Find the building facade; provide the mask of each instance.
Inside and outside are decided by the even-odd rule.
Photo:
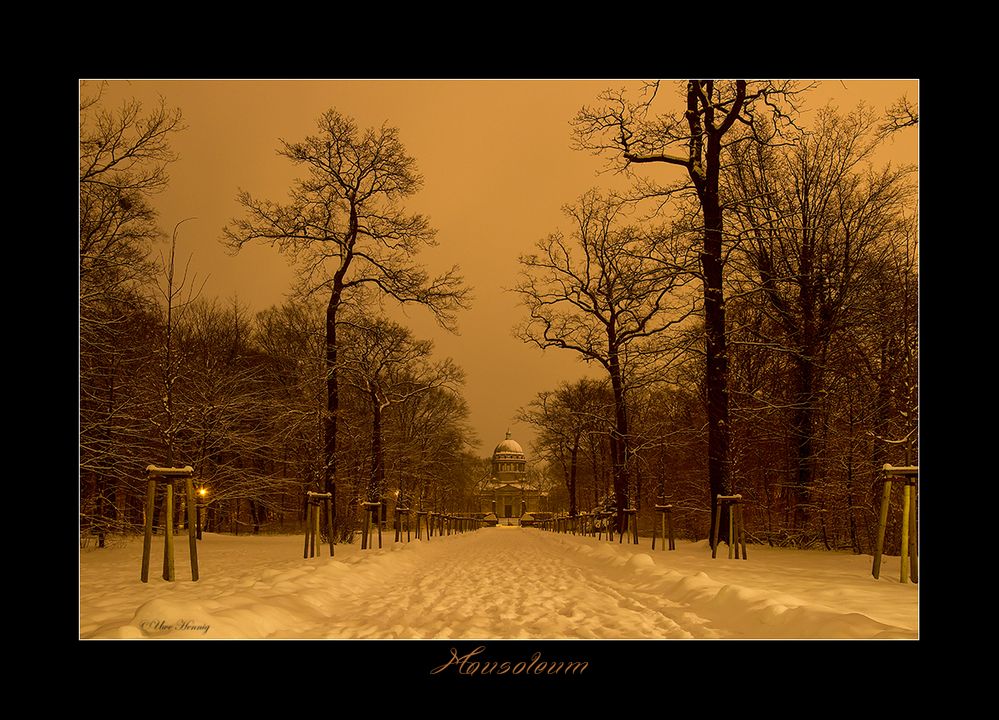
[[[540,509],[541,495],[538,489],[527,482],[526,456],[520,444],[512,439],[509,430],[505,439],[496,446],[492,456],[490,476],[483,481],[479,495],[479,512],[486,515],[494,513],[499,521],[507,521],[520,518],[524,515],[537,513]]]

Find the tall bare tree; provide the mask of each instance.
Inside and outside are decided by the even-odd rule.
[[[695,194],[703,222],[700,260],[703,285],[708,423],[708,470],[713,520],[717,495],[730,492],[730,435],[728,373],[723,272],[725,258],[723,204],[719,189],[719,181],[728,146],[751,139],[769,141],[788,118],[779,107],[802,88],[793,83],[699,80],[685,82],[685,110],[656,114],[654,106],[661,83],[649,83],[641,100],[631,101],[624,91],[608,91],[601,95],[602,105],[595,108],[584,107],[574,119],[577,147],[615,158],[628,170],[633,165],[653,163],[673,165],[685,169],[687,177],[672,184],[638,183],[638,195],[656,198],[662,204],[675,195]]]
[[[615,497],[619,522],[623,526],[628,499],[629,428],[626,397],[627,351],[638,351],[643,344],[677,327],[689,316],[692,306],[683,291],[689,276],[682,272],[682,260],[676,256],[675,238],[664,232],[643,230],[623,223],[621,205],[592,191],[581,198],[578,204],[564,209],[573,226],[569,236],[558,231],[538,243],[536,253],[522,256],[520,280],[515,289],[529,313],[529,319],[518,328],[520,338],[541,348],[557,347],[579,353],[586,362],[596,362],[607,371],[615,400],[615,427],[611,437]]]
[[[468,295],[456,268],[433,278],[413,259],[422,248],[435,244],[435,231],[425,216],[407,213],[400,204],[419,190],[422,181],[413,158],[406,153],[396,128],[384,126],[360,131],[354,121],[331,108],[318,119],[318,133],[296,143],[281,141],[279,154],[306,171],[306,176],[293,182],[287,203],[256,199],[244,190],[237,197],[246,214],[223,229],[226,242],[236,251],[250,242],[265,242],[279,248],[299,264],[303,289],[309,293],[324,291],[328,298],[326,309],[326,414],[324,426],[324,490],[336,494],[337,460],[337,428],[339,413],[337,318],[341,306],[355,289],[368,286],[401,303],[417,303],[429,308],[444,328],[454,328],[456,310],[465,306]]]

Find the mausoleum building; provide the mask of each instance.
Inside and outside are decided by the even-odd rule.
[[[498,444],[493,452],[490,475],[483,481],[479,495],[479,511],[484,514],[494,513],[501,522],[520,518],[524,515],[537,513],[540,509],[541,494],[537,488],[527,482],[526,456],[521,445],[512,439],[509,430],[505,439]]]

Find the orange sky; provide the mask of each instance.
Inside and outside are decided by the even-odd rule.
[[[194,254],[190,267],[206,280],[204,296],[237,297],[254,312],[282,302],[292,283],[293,273],[279,253],[265,246],[246,247],[234,258],[220,244],[221,228],[242,211],[234,199],[240,187],[257,197],[283,202],[296,169],[276,154],[279,137],[294,142],[316,132],[316,118],[331,106],[355,119],[360,127],[394,125],[425,179],[424,188],[406,207],[428,215],[438,231],[439,246],[422,257],[432,273],[458,263],[475,297],[472,309],[460,317],[460,337],[441,332],[422,310],[408,310],[406,322],[420,338],[433,338],[438,356],[451,356],[467,372],[465,394],[481,444],[477,452],[487,456],[509,428],[529,453],[534,434],[529,426],[514,421],[515,413],[539,392],[585,374],[598,375],[566,351],[549,350],[544,353],[513,338],[512,327],[524,317],[512,292],[520,254],[564,223],[560,208],[592,187],[607,187],[621,179],[597,173],[605,164],[591,155],[570,149],[570,120],[583,105],[595,104],[599,91],[612,87],[638,87],[639,82],[618,80],[488,81],[293,81],[112,81],[105,93],[113,103],[132,96],[151,106],[162,95],[169,106],[182,108],[187,129],[174,137],[173,144],[181,159],[170,167],[170,188],[155,199],[163,229],[168,231],[184,218],[197,217],[180,228],[178,257]],[[917,81],[824,81],[805,106],[813,109],[832,101],[845,111],[862,101],[881,110],[904,94],[917,101]],[[917,131],[910,129],[898,134],[885,154],[902,162],[917,163]]]

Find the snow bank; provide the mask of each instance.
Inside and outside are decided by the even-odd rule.
[[[80,635],[84,638],[462,638],[466,639],[663,638],[916,638],[918,630],[918,587],[897,583],[898,558],[887,558],[880,581],[870,577],[870,556],[814,551],[779,550],[751,545],[749,560],[711,559],[707,543],[678,542],[676,551],[651,550],[647,537],[637,546],[524,528],[500,526],[466,534],[406,543],[384,542],[386,547],[361,552],[358,545],[336,547],[336,557],[301,558],[301,537],[236,537],[207,534],[199,546],[201,581],[192,582],[182,553],[176,558],[178,582],[167,583],[158,576],[156,545],[150,583],[138,582],[142,541],[129,541],[112,548],[81,552]]]

